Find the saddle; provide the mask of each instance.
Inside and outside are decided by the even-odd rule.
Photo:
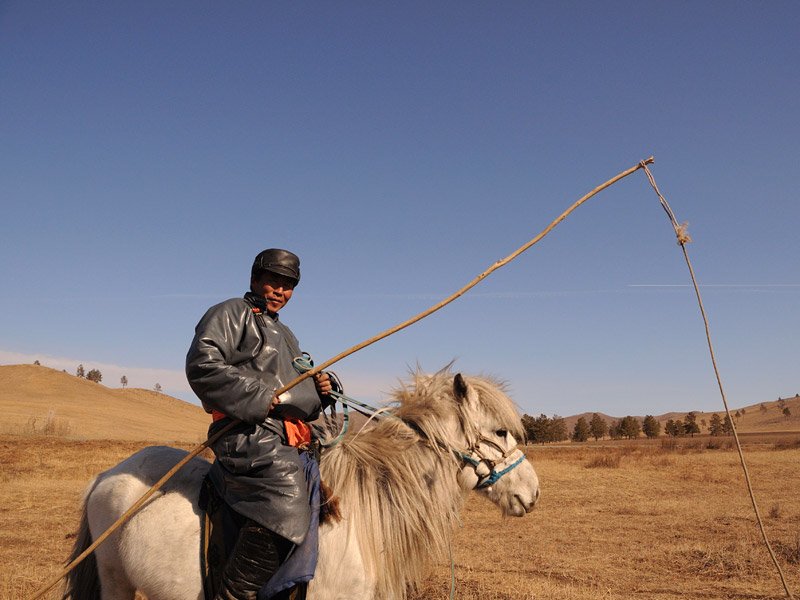
[[[306,539],[292,550],[284,563],[258,593],[258,600],[306,600],[308,583],[313,577],[317,561],[319,525],[331,519],[339,520],[338,502],[320,480],[317,462],[304,451],[301,455],[304,463],[312,508],[312,517]],[[201,520],[201,570],[205,600],[213,600],[221,585],[224,569],[246,519],[230,508],[223,500],[207,476],[201,486],[199,505],[204,514]]]

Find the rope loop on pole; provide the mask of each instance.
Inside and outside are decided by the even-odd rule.
[[[724,408],[731,427],[749,495],[761,536],[779,576],[787,598],[793,600],[793,596],[788,586],[784,573],[769,541],[755,496],[740,440],[729,407],[719,371],[711,338],[709,323],[693,268],[686,249],[686,245],[691,239],[686,232],[686,223],[679,225],[671,208],[658,187],[647,165],[642,161],[639,165],[644,171],[661,204],[668,216],[674,229],[689,272],[704,324],[708,349]]]

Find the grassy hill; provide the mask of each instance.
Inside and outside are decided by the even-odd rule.
[[[134,440],[167,442],[174,441],[195,443],[204,440],[210,418],[200,407],[161,393],[137,388],[113,389],[48,367],[35,365],[0,366],[0,410],[3,416],[0,426],[0,433],[10,434],[43,433],[78,439]],[[773,400],[731,410],[741,415],[736,420],[737,430],[742,433],[783,432],[800,432],[800,396],[781,401]],[[684,419],[685,413],[673,412],[655,416],[663,426],[668,419]],[[593,412],[565,417],[569,433],[580,416],[590,420]],[[708,430],[700,422],[709,421],[713,413],[697,411],[697,421],[704,433]],[[625,415],[616,417],[598,412],[609,424]],[[356,427],[364,420],[354,413],[352,426]],[[787,406],[792,414],[787,418],[782,411]],[[724,417],[724,410],[716,413]]]
[[[102,439],[171,442],[178,441],[195,443],[205,439],[210,418],[200,407],[164,394],[137,388],[113,389],[48,367],[35,365],[0,366],[0,412],[3,416],[0,433],[12,434],[43,433],[78,439]]]
[[[731,412],[734,416],[737,430],[741,433],[787,432],[800,432],[800,396],[785,398],[781,401],[776,400],[759,403],[739,408],[731,408]],[[707,433],[707,428],[700,423],[704,420],[709,422],[713,414],[718,414],[722,419],[726,415],[720,404],[720,410],[713,412],[695,411],[697,416],[697,422],[703,433]],[[665,423],[669,420],[683,420],[686,412],[671,412],[660,415],[652,415],[662,424],[662,433]],[[564,418],[569,432],[573,430],[575,423],[580,417],[584,417],[588,422],[594,413],[588,412]],[[627,415],[611,416],[597,412],[609,424]],[[783,407],[788,407],[791,415],[787,418],[783,413]],[[645,415],[630,415],[642,420]],[[740,416],[735,418],[737,411]]]

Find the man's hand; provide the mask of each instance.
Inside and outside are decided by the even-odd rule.
[[[268,413],[272,411],[281,401],[278,397],[273,395],[268,409]]]
[[[318,393],[321,395],[325,396],[329,395],[333,388],[330,378],[329,374],[325,372],[319,372],[313,376],[315,385]]]

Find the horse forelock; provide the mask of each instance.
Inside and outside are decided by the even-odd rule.
[[[448,367],[434,374],[412,373],[412,380],[396,391],[393,396],[399,407],[396,414],[405,420],[413,423],[427,433],[434,433],[443,421],[454,416],[463,421],[469,421],[471,426],[501,428],[510,432],[518,439],[522,439],[523,432],[518,409],[507,394],[507,387],[505,383],[490,376],[464,376],[467,385],[475,391],[477,396],[477,406],[464,407],[454,396],[453,387],[454,376]],[[457,440],[441,440],[453,444]]]
[[[491,423],[494,427],[504,429],[512,433],[517,440],[522,440],[523,432],[520,414],[517,407],[507,394],[507,387],[505,383],[486,376],[474,376],[466,378],[467,383],[477,391],[479,400],[479,410]]]

